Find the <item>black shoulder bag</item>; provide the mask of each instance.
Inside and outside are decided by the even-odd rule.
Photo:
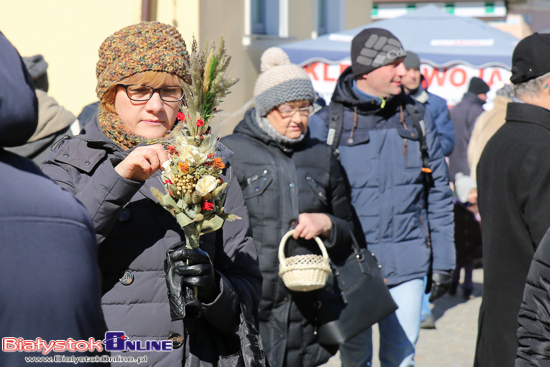
[[[366,330],[395,311],[397,307],[385,283],[375,256],[368,249],[360,247],[352,232],[352,253],[341,261],[331,261],[333,276],[329,278],[326,286],[318,292],[317,308],[318,342],[322,344],[341,344]]]

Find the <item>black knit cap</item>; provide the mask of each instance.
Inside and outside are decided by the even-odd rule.
[[[367,28],[362,31],[353,38],[351,48],[351,57],[352,71],[355,76],[367,74],[376,69],[400,59],[405,59],[406,52],[398,39],[390,32],[384,29],[378,28]]]
[[[510,81],[514,84],[523,83],[543,75],[550,72],[550,34],[543,34],[535,33],[526,37],[519,42],[514,50],[512,58],[512,74]]]
[[[470,81],[468,89],[468,91],[477,95],[480,94],[486,94],[490,89],[486,82],[485,82],[481,79],[477,77],[473,77]]]
[[[403,62],[404,65],[407,70],[410,69],[420,70],[420,61],[419,56],[415,53],[407,50],[407,54]]]

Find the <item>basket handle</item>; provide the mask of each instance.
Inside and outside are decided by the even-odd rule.
[[[280,266],[284,267],[286,266],[284,261],[285,259],[284,250],[287,240],[292,236],[295,231],[293,228],[292,230],[290,230],[285,234],[281,240],[279,247],[278,255],[280,264]],[[321,239],[317,236],[313,237],[321,250],[323,258],[328,260],[328,254],[325,246]]]

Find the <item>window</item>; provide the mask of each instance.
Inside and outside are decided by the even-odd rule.
[[[314,21],[315,25],[313,36],[314,38],[325,34],[337,32],[343,29],[345,22],[344,16],[345,14],[345,0],[314,0],[316,16]]]
[[[265,7],[265,0],[251,0],[251,30],[253,34],[266,34]]]
[[[280,7],[284,6],[288,0],[246,0],[249,13],[248,18],[250,21],[250,28],[246,30],[251,34],[262,35],[281,35],[279,14],[281,13]],[[287,14],[284,11],[283,14]]]
[[[317,0],[317,35],[319,36],[328,33],[327,28],[327,0]]]

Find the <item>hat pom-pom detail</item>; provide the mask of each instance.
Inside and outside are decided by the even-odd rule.
[[[276,66],[287,65],[291,64],[290,60],[287,54],[281,48],[275,47],[271,47],[264,52],[261,57],[261,72],[264,72]]]

